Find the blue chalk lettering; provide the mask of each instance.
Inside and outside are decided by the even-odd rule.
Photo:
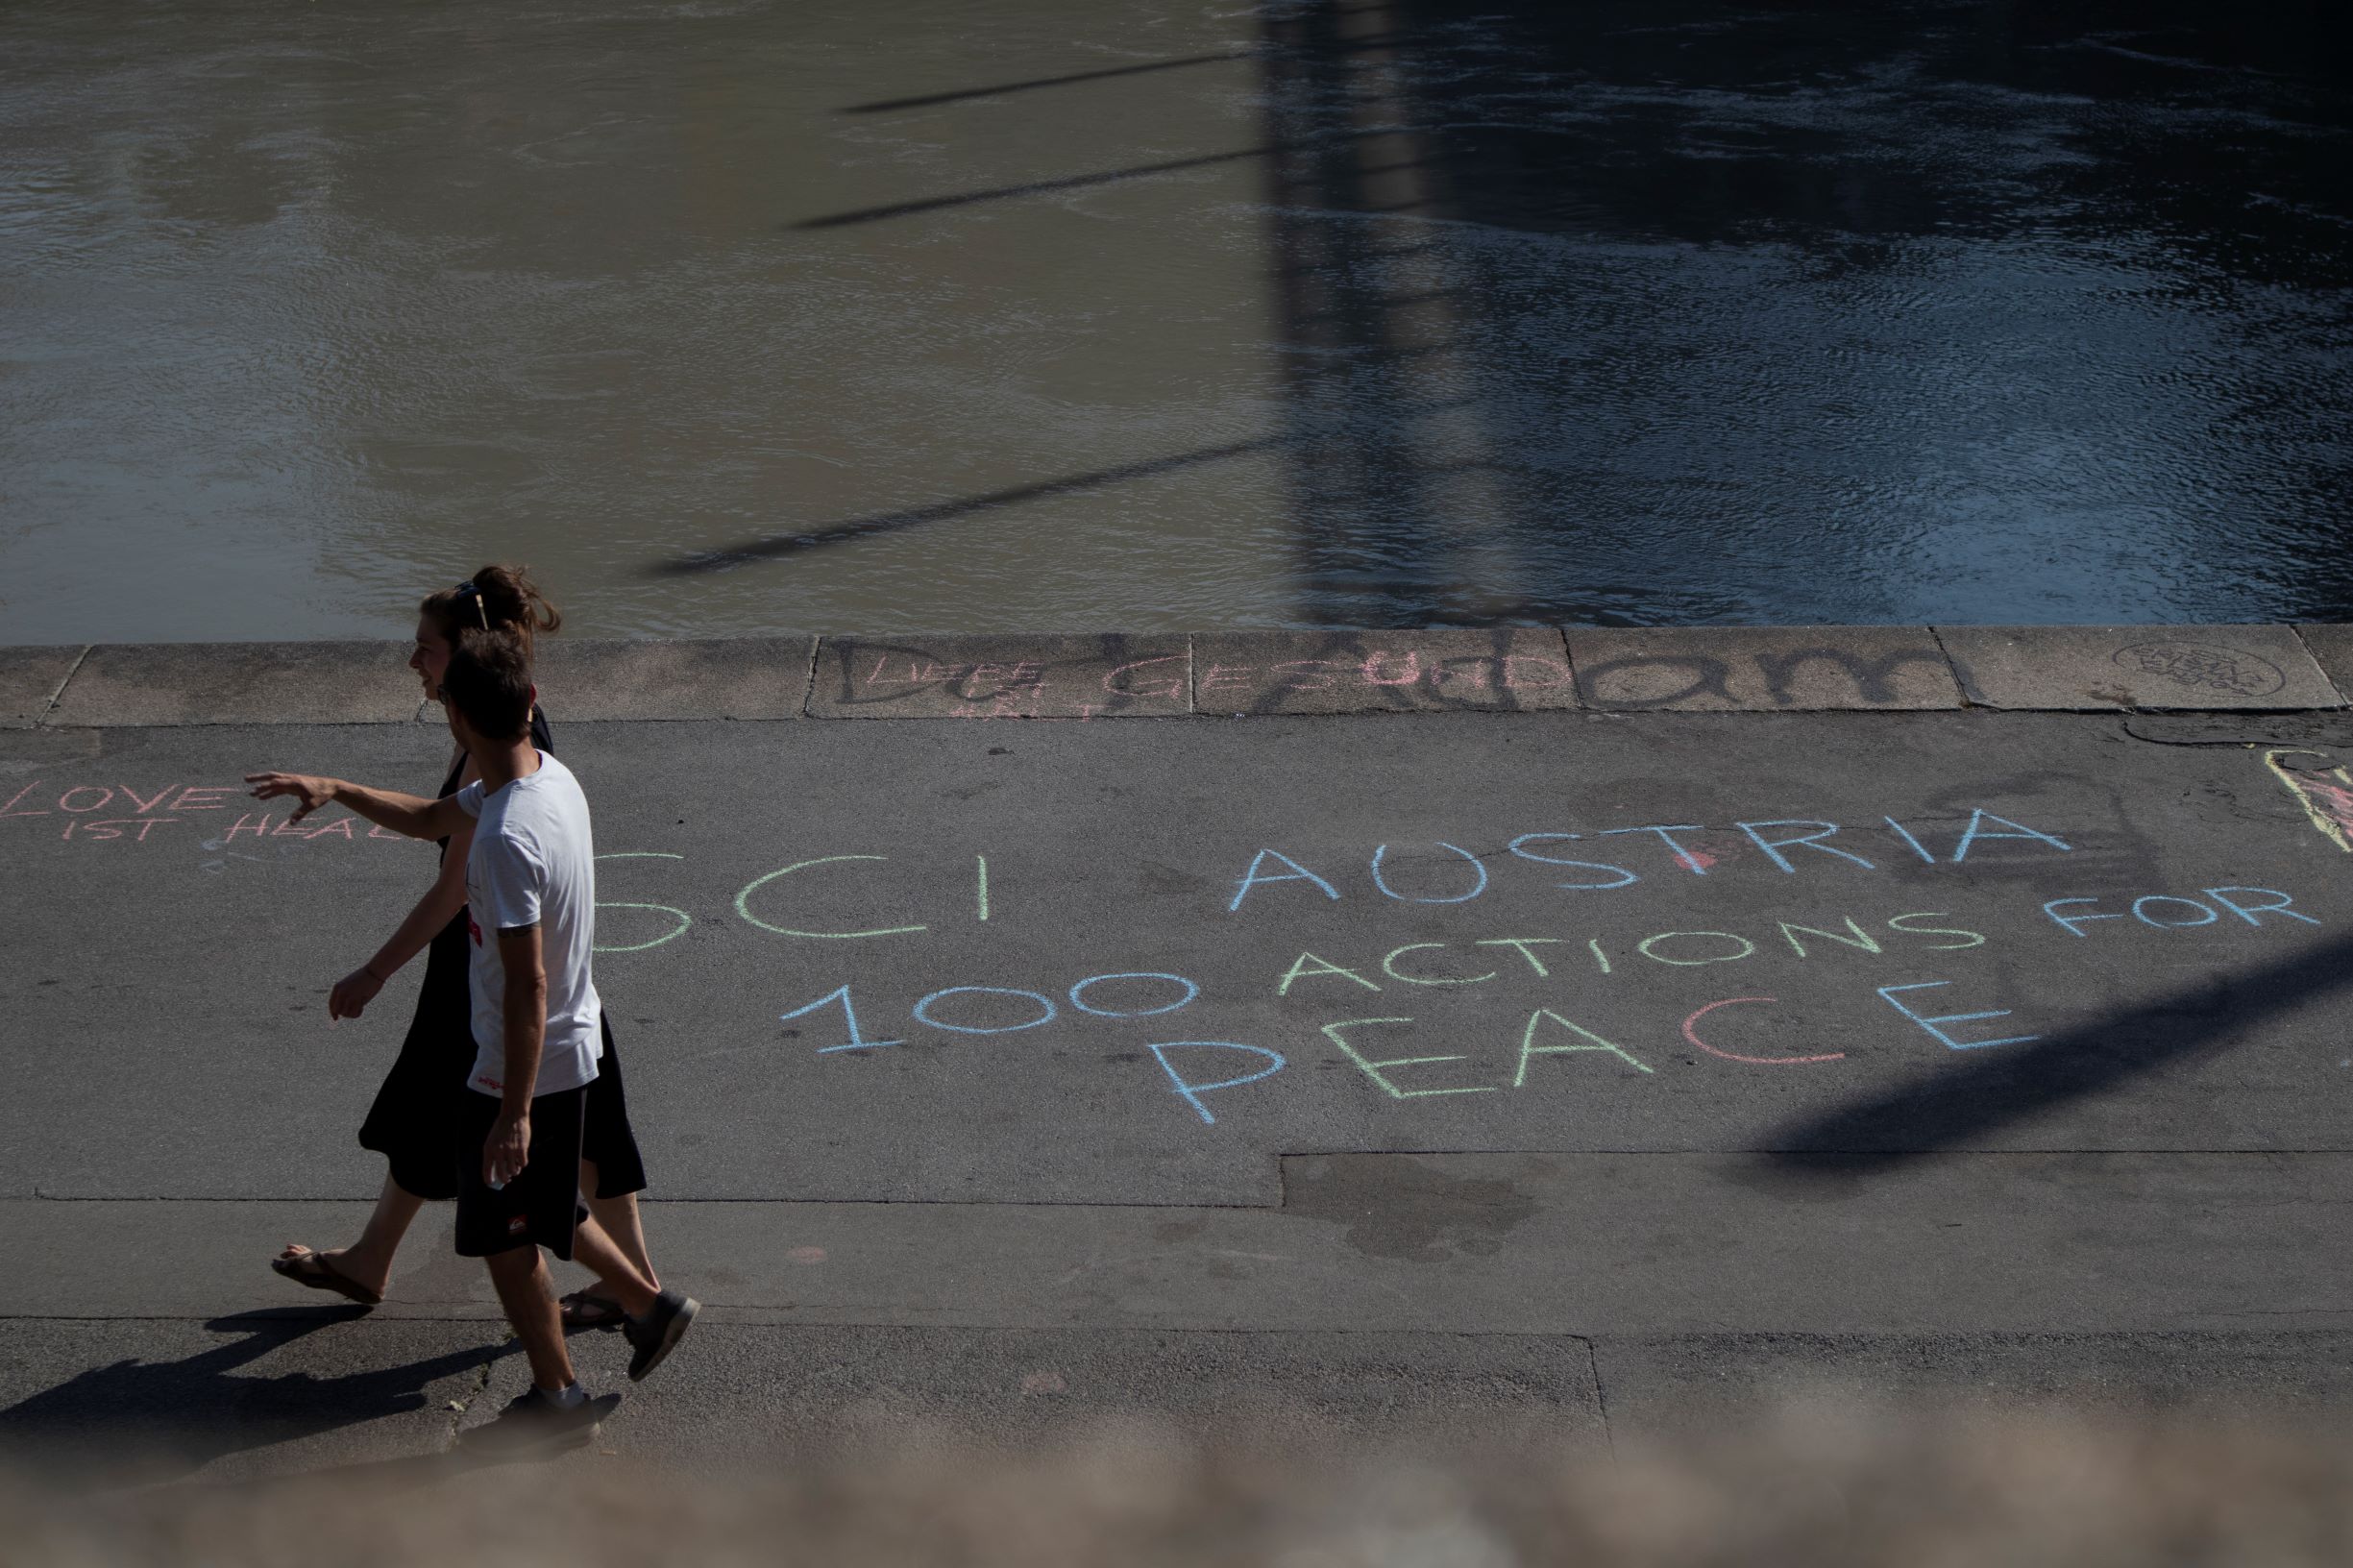
[[[1784,872],[1794,874],[1797,869],[1780,851],[1784,847],[1804,846],[1846,859],[1867,870],[1875,870],[1875,864],[1857,854],[1819,842],[1840,831],[1839,824],[1814,820],[1777,820],[1756,822],[1743,821],[1735,824]],[[1768,841],[1757,829],[1784,826],[1807,827],[1819,831]]]
[[[2056,923],[2079,938],[2086,934],[2079,928],[2081,923],[2096,919],[2119,919],[2126,918],[2120,914],[2096,913],[2069,916],[2058,913],[2060,906],[2071,904],[2095,904],[2098,899],[2089,896],[2051,899],[2043,905],[2043,912]]]
[[[1556,866],[1576,867],[1614,874],[1619,880],[1594,883],[1563,882],[1554,886],[1569,890],[1608,890],[1631,885],[1640,879],[1632,870],[1609,864],[1550,857],[1531,852],[1521,846],[1532,841],[1556,840],[1574,841],[1583,836],[1572,833],[1530,833],[1515,837],[1507,846],[1508,852],[1537,863]]]
[[[1154,972],[1130,972],[1091,976],[1073,985],[1068,992],[1068,1000],[1072,1006],[1082,1012],[1100,1017],[1139,1017],[1155,1016],[1181,1010],[1197,997],[1200,987],[1188,978],[1176,974]],[[1172,981],[1186,989],[1181,998],[1158,1007],[1126,1012],[1091,1007],[1084,1000],[1082,994],[1087,989],[1099,983],[1128,979],[1152,979]]]
[[[1642,826],[1603,830],[1594,836],[1603,837],[1635,833],[1655,833],[1674,853],[1678,861],[1694,875],[1705,876],[1707,862],[1679,844],[1672,835],[1683,831],[1702,831],[1700,824],[1654,824]]]
[[[828,1054],[840,1051],[899,1045],[906,1042],[902,1040],[894,1040],[868,1041],[863,1039],[854,1012],[849,986],[846,985],[821,998],[793,1011],[780,1015],[780,1021],[788,1021],[807,1015],[838,1000],[843,1008],[849,1036],[848,1043],[819,1048],[818,1054]]]
[[[1283,1070],[1287,1064],[1280,1054],[1270,1049],[1238,1042],[1207,1041],[1181,1041],[1177,1042],[1152,1043],[1149,1047],[1177,1092],[1196,1113],[1204,1123],[1213,1125],[1216,1118],[1199,1097],[1205,1092],[1245,1086]],[[1167,1053],[1174,1050],[1206,1048],[1224,1049],[1249,1052],[1265,1059],[1268,1065],[1254,1073],[1210,1083],[1188,1083],[1168,1059]]]
[[[2317,925],[2322,923],[2319,919],[2292,909],[2292,896],[2275,890],[2252,887],[2230,886],[2201,890],[2206,896],[2214,899],[2251,925],[2261,925],[2257,916],[2262,913],[2278,913],[2302,922]],[[2231,894],[2264,894],[2277,901],[2243,906],[2230,897]]]
[[[1919,1015],[1896,997],[1897,992],[1940,988],[1953,983],[1949,981],[1933,981],[1877,988],[1877,993],[1892,1006],[1950,1049],[1959,1050],[2025,1042],[2042,1037],[2034,1035],[1977,1041],[1958,1041],[1943,1030],[1940,1025],[2012,1016],[2010,1010],[1996,1010],[1931,1017]]]
[[[1883,821],[1926,863],[1935,864],[1935,857],[1905,825],[1891,816],[1884,816]]]
[[[1057,1015],[1056,1005],[1048,997],[1037,992],[1015,989],[977,987],[955,987],[933,992],[917,1003],[911,1013],[917,1020],[932,1027],[957,1033],[983,1035],[1018,1031],[1040,1026],[1052,1020]],[[927,1010],[938,1000],[960,993],[996,994],[1024,997],[1036,1002],[1043,1009],[1042,1014],[1034,1019],[1002,1026],[987,1027],[960,1025],[944,1022],[931,1017]]]
[[[1320,889],[1329,899],[1337,900],[1342,896],[1332,884],[1280,852],[1267,849],[1260,849],[1238,886],[1237,892],[1229,907],[1229,914],[1238,911],[1246,894],[1253,886],[1291,880],[1308,880]],[[1265,876],[1259,875],[1259,868],[1270,857],[1291,868],[1290,871]]]
[[[2057,838],[1979,809],[1973,809],[1972,818],[1957,845],[1951,860],[1955,865],[1963,861],[1973,843],[1980,839],[2018,839],[2038,841],[2051,845],[2063,851],[2071,851],[2071,845]],[[1986,822],[1996,822],[2012,831],[1985,831],[1981,825]]]
[[[2219,918],[2217,910],[2195,899],[2165,895],[2146,895],[2135,899],[2131,914],[2145,923],[2163,928],[2195,927],[2215,923]],[[2186,905],[2203,918],[2173,921],[2158,919],[2148,914],[2145,907],[2154,904],[2168,904]]]
[[[1454,897],[1413,897],[1398,894],[1388,887],[1382,871],[1387,845],[1378,845],[1371,860],[1372,874],[1378,890],[1393,899],[1429,904],[1452,904],[1469,901],[1481,895],[1488,886],[1489,874],[1484,863],[1469,852],[1450,844],[1439,841],[1439,847],[1451,850],[1470,863],[1477,874],[1477,882],[1468,893]]]

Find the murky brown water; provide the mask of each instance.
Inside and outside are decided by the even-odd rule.
[[[2353,618],[2347,429],[2353,429],[2353,122],[2341,8],[2285,0],[1712,4],[1679,0],[1176,4],[1146,0],[825,0],[150,4],[12,0],[0,32],[0,642],[400,633],[416,594],[495,555],[530,559],[589,633],[1548,621],[2184,621]]]

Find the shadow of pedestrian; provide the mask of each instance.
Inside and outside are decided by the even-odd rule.
[[[312,1437],[429,1408],[436,1381],[487,1366],[516,1348],[511,1344],[474,1346],[395,1366],[321,1375],[305,1368],[269,1373],[244,1371],[314,1334],[367,1315],[356,1307],[320,1309],[291,1316],[282,1309],[236,1314],[207,1322],[204,1329],[236,1337],[179,1360],[154,1361],[127,1359],[89,1368],[0,1410],[0,1451],[30,1469],[93,1486],[159,1483],[184,1478],[223,1456]],[[437,1463],[445,1455],[418,1456]]]

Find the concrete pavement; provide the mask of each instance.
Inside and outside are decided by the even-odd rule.
[[[2341,638],[2281,628],[1812,632],[1474,633],[656,646],[551,646],[541,680],[560,746],[597,808],[605,992],[655,1187],[648,1223],[667,1273],[713,1305],[696,1338],[610,1429],[609,1443],[776,1452],[884,1410],[1017,1426],[1083,1410],[1157,1409],[1189,1421],[1270,1401],[1355,1427],[1531,1419],[1598,1454],[1818,1375],[1907,1392],[2341,1405],[2353,1335],[2339,1233],[2353,1181],[2344,1124],[2353,890]],[[414,974],[331,1030],[323,992],[370,952],[429,875],[430,853],[328,814],[296,828],[233,788],[247,770],[285,766],[423,789],[446,760],[393,649],[16,650],[0,661],[19,727],[0,732],[0,935],[12,1091],[0,1104],[0,1229],[31,1263],[0,1279],[0,1435],[40,1447],[144,1432],[170,1471],[288,1468],[432,1449],[478,1396],[518,1382],[479,1273],[447,1255],[444,1214],[420,1225],[385,1309],[354,1322],[266,1274],[279,1243],[346,1239],[381,1174],[352,1136],[406,1023]]]

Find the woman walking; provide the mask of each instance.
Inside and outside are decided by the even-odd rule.
[[[456,1113],[477,1048],[472,1033],[465,877],[471,832],[441,842],[441,868],[435,881],[376,955],[331,988],[331,1018],[357,1017],[391,976],[423,950],[428,966],[407,1037],[358,1133],[361,1146],[385,1155],[389,1167],[372,1214],[355,1242],[325,1251],[291,1243],[271,1262],[275,1272],[372,1307],[383,1299],[398,1246],[425,1201],[452,1201],[458,1191],[459,1134]],[[600,1224],[647,1281],[659,1284],[646,1250],[636,1195],[648,1184],[630,1124],[609,1017],[604,1017],[599,1071],[585,1097],[580,1188]],[[521,568],[491,564],[469,579],[423,600],[409,665],[435,700],[456,632],[467,625],[511,631],[529,649],[536,634],[555,632],[562,620]],[[583,1289],[563,1299],[565,1322],[576,1327],[618,1326],[625,1320],[621,1306]],[[470,755],[456,754],[439,794],[446,797],[479,776]],[[544,714],[533,705],[531,743],[545,752],[554,748]]]

